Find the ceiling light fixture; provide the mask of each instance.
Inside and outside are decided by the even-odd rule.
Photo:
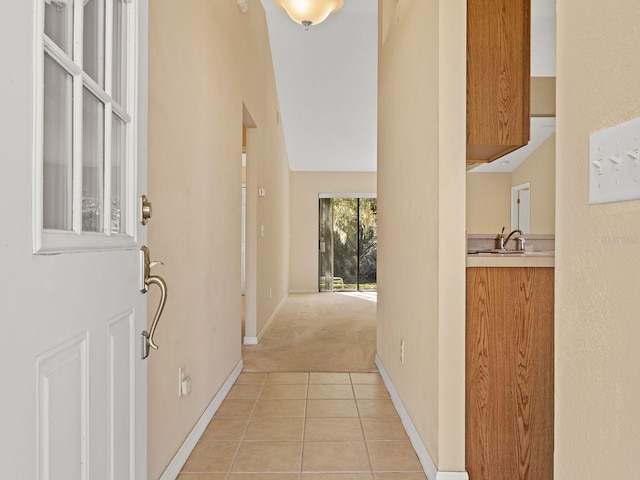
[[[290,17],[294,21],[304,26],[307,31],[311,25],[316,25],[322,22],[332,13],[336,12],[343,6],[344,0],[274,0],[274,3],[285,11]]]

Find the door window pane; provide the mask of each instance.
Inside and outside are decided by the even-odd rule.
[[[359,236],[358,221],[358,199],[354,198],[333,198],[333,249],[334,289],[357,290],[358,276],[358,240]]]
[[[105,43],[105,15],[104,0],[84,0],[84,18],[83,41],[83,69],[99,86],[104,87]]]
[[[126,233],[126,161],[126,124],[119,118],[115,114],[112,117],[112,150],[111,173],[111,218],[110,225],[111,233]]]
[[[127,29],[128,4],[123,0],[109,0],[113,2],[113,50],[112,79],[112,95],[114,99],[120,106],[125,107],[127,70],[126,66],[127,60],[127,51],[125,39],[126,39]]]
[[[104,232],[102,214],[103,210],[104,168],[104,105],[85,88],[83,95],[83,168],[82,177],[83,181],[82,192],[82,231],[87,232]]]
[[[358,281],[360,290],[373,290],[377,289],[377,199],[373,198],[360,198],[359,215],[359,227],[360,231],[359,250],[359,279]]]
[[[320,220],[319,239],[319,264],[320,272],[319,287],[320,291],[333,291],[334,263],[333,246],[334,242],[333,237],[333,203],[331,198],[322,198],[320,201],[320,212],[319,216]]]
[[[53,0],[45,3],[45,34],[70,57],[72,57],[73,39],[73,2],[70,0]]]
[[[72,77],[47,55],[44,56],[44,88],[43,181],[43,227],[47,229],[66,230],[72,230],[72,125]]]
[[[131,157],[131,133],[136,124],[130,107],[128,86],[135,68],[135,36],[131,37],[137,4],[131,0],[35,0],[43,41],[43,63],[37,66],[37,77],[43,79],[42,92],[37,98],[43,100],[37,106],[42,115],[39,121],[42,126],[42,155],[35,169],[35,183],[40,189],[35,193],[39,207],[35,218],[43,222],[35,227],[34,246],[35,252],[79,251],[105,247],[116,248],[131,244],[131,228],[134,202],[131,176],[135,171],[135,159]]]

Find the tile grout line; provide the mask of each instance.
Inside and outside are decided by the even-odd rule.
[[[357,400],[353,380],[353,378],[350,371],[349,376],[352,390],[354,397],[354,401],[356,406],[356,410],[358,415],[358,419],[360,426],[364,444],[366,452],[372,479],[374,478],[375,474],[374,475],[373,465],[366,436],[365,433],[361,415],[359,405]]]
[[[239,452],[249,427],[253,418],[253,416],[257,407],[258,400],[259,400],[265,385],[268,377],[268,372],[264,378],[252,409],[249,415],[247,424],[243,430],[237,447],[233,457],[226,476],[226,480],[229,480],[238,457]]]
[[[304,457],[306,442],[306,429],[308,409],[309,395],[309,389],[311,373],[307,371],[307,380],[305,398],[305,403],[303,420],[302,444],[301,448],[299,468],[298,477],[299,480],[302,480],[303,467]]]
[[[252,383],[259,386],[253,405],[249,413],[246,424],[241,431],[239,438],[238,444],[232,457],[229,468],[227,472],[220,471],[221,477],[227,480],[232,480],[234,474],[233,470],[237,465],[239,458],[239,453],[243,445],[254,441],[248,439],[247,433],[252,422],[256,419],[255,414],[258,405],[269,384],[269,375],[273,372],[266,372],[265,377],[258,383]],[[369,475],[371,480],[378,479],[383,472],[378,472],[374,471],[372,455],[369,444],[368,437],[365,432],[363,413],[358,401],[356,392],[358,385],[367,385],[370,383],[353,383],[359,381],[354,378],[350,372],[345,372],[348,376],[350,389],[354,400],[359,425],[367,457],[369,467],[369,471],[362,470],[346,471],[341,471],[340,474],[356,474]],[[309,442],[306,435],[306,429],[309,418],[310,389],[312,384],[311,372],[304,372],[306,376],[304,404],[302,422],[301,448],[297,472],[294,470],[286,474],[298,480],[302,480],[305,473],[303,468],[306,448]],[[384,473],[400,473],[404,474],[415,473],[423,473],[420,470],[391,469],[393,470],[385,470]],[[375,434],[371,442],[390,443],[400,443],[399,439],[376,439]],[[329,471],[309,471],[308,474],[318,473],[319,474],[329,474]],[[271,471],[262,473],[268,476],[271,475],[277,475],[278,472]],[[183,472],[188,475],[194,475],[208,472]],[[326,384],[322,382],[317,385],[323,386],[324,385],[330,386],[335,384],[330,382]],[[368,392],[366,391],[359,394],[367,396]],[[339,417],[326,417],[329,418],[346,418],[341,416]],[[350,442],[351,440],[344,439],[343,442]],[[259,443],[262,440],[254,440]],[[378,398],[372,398],[373,401]]]

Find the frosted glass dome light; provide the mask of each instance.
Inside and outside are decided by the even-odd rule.
[[[318,24],[325,20],[330,14],[336,12],[343,6],[344,0],[274,0],[274,3],[285,11],[293,21],[305,26],[308,31],[309,26]]]

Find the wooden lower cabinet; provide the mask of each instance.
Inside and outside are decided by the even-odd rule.
[[[471,267],[467,269],[466,334],[466,467],[470,480],[549,480],[553,479],[554,359],[554,269],[535,267]]]

